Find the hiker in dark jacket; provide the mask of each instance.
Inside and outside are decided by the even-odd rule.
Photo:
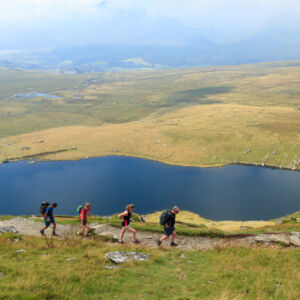
[[[49,224],[53,224],[53,231],[52,235],[55,236],[57,236],[56,231],[56,225],[53,213],[53,209],[57,207],[57,203],[55,202],[53,203],[52,203],[46,208],[44,216],[45,227],[41,230],[40,231],[41,234],[44,235],[44,231],[51,225]]]
[[[133,243],[140,243],[140,241],[136,239],[136,230],[134,229],[130,226],[131,216],[132,213],[135,208],[135,204],[131,204],[126,206],[126,210],[122,213],[118,215],[118,218],[122,219],[122,224],[121,222],[122,227],[120,235],[119,243],[123,244],[124,243],[123,238],[126,231],[128,230],[132,233],[133,237]]]
[[[174,242],[176,236],[175,225],[176,214],[179,213],[179,208],[176,206],[174,206],[171,210],[167,212],[164,222],[164,236],[162,236],[160,240],[157,241],[157,245],[160,246],[162,242],[163,241],[167,239],[171,236],[171,241],[170,245],[173,247],[177,246],[179,245]]]

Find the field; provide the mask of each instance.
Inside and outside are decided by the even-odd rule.
[[[241,247],[233,248],[220,248],[208,251],[185,251],[173,249],[159,249],[148,247],[116,246],[111,243],[106,243],[99,239],[83,240],[79,238],[71,238],[63,240],[47,240],[43,238],[25,237],[20,241],[15,243],[16,236],[3,233],[0,237],[1,254],[0,259],[0,284],[1,290],[0,299],[72,299],[76,298],[91,299],[223,299],[298,299],[300,295],[300,284],[299,270],[300,252],[295,250],[255,248],[251,249]],[[150,261],[129,263],[122,265],[118,268],[111,264],[105,256],[106,252],[118,250],[143,252],[151,256]]]
[[[300,69],[299,62],[280,62],[275,63],[234,66],[181,69],[172,69],[156,71],[137,71],[80,75],[13,71],[9,76],[19,78],[13,87],[5,79],[5,70],[0,71],[0,161],[28,158],[50,160],[77,159],[108,155],[124,155],[142,157],[172,164],[200,166],[220,166],[232,163],[238,163],[264,165],[300,170]],[[28,89],[56,95],[61,98],[53,98],[45,96],[28,99],[12,99],[9,95],[28,92]],[[21,79],[34,77],[35,81]]]

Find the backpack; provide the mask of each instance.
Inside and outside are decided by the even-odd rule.
[[[164,210],[161,214],[159,220],[160,225],[165,225],[165,223],[169,214],[170,211],[168,210]]]
[[[40,206],[40,212],[42,215],[42,217],[45,213],[48,206],[50,205],[49,202],[42,202]]]
[[[79,205],[77,208],[77,212],[78,216],[80,216],[82,208],[83,209],[84,209],[84,205]]]

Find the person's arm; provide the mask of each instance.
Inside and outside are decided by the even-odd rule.
[[[49,219],[47,214],[47,210],[46,209],[44,216],[47,222],[48,221],[49,223]]]
[[[80,217],[81,222],[83,225],[84,217],[84,212],[81,212]]]
[[[121,218],[119,219],[123,218],[123,217],[128,215],[128,211],[127,210],[125,211],[117,216],[119,217],[117,218]]]
[[[170,223],[169,225],[170,219],[170,215],[168,214],[164,223],[165,228],[166,227],[170,227]]]

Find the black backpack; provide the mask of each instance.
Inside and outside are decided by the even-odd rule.
[[[43,216],[44,215],[48,206],[50,205],[49,202],[42,202],[40,206],[40,212]]]
[[[170,214],[170,210],[164,210],[161,214],[159,219],[160,225],[165,225],[165,223],[167,219],[169,214]]]

